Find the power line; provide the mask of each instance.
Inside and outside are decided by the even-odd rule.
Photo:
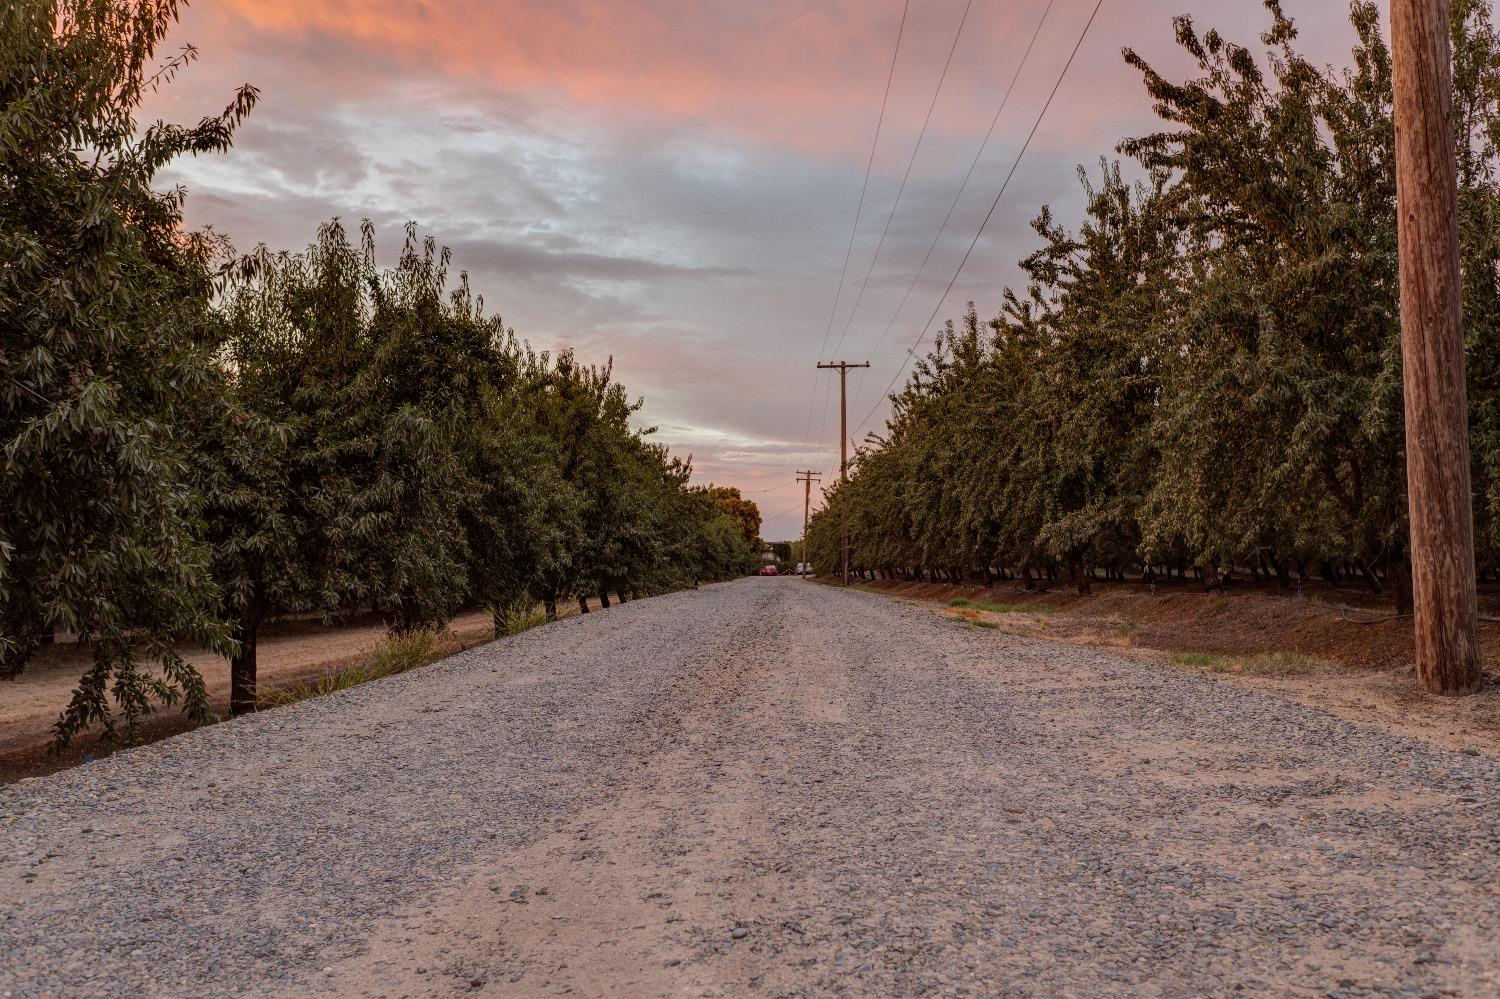
[[[891,209],[857,296],[833,354],[837,355],[850,329],[899,206],[941,92],[955,51],[972,5],[972,0],[968,0],[955,33],[935,90]]]
[[[803,507],[803,502],[799,501],[796,505],[782,512],[769,517],[763,517],[762,524],[787,516],[796,512]]]
[[[753,491],[741,491],[741,497],[748,496],[759,495],[784,489],[796,484],[796,482],[773,486],[765,489]]]
[[[943,293],[935,305],[928,319],[907,351],[907,355],[884,392],[863,420],[855,428],[856,433],[869,421],[905,370],[956,282],[985,228],[995,212],[1041,124],[1102,6],[1103,0],[1096,0],[1096,4],[1016,157],[997,195]]]
[[[842,289],[861,217],[863,204],[865,199],[886,111],[895,69],[908,12],[910,0],[906,0],[898,30],[898,34],[883,95],[881,108],[863,180],[854,223],[851,229],[851,233],[832,310],[818,354],[818,360],[822,357],[837,311]]]
[[[923,259],[884,330],[867,356],[870,360],[889,335],[942,237],[984,153],[996,127],[1006,108],[1016,85],[1028,61],[1049,15],[1055,4],[1055,0],[1049,0],[1032,34],[1015,72],[1010,80],[1001,102],[950,206],[940,227],[929,246]],[[864,373],[862,369],[856,384],[855,399],[861,394]]]
[[[892,57],[883,94],[881,107],[862,184],[854,222],[852,226],[835,298],[816,359],[821,360],[836,316],[859,224],[882,128],[902,40],[904,36],[904,27],[909,12],[910,0],[905,0]],[[809,394],[809,408],[804,436],[802,458],[806,459],[808,455],[806,449],[811,441],[811,427],[816,402],[818,381],[815,376],[813,389]]]

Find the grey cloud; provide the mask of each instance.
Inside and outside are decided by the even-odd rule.
[[[648,402],[643,420],[660,425],[659,440],[696,454],[700,477],[770,488],[807,447],[823,450],[813,467],[829,468],[835,434],[823,421],[829,378],[813,368],[833,304],[863,170],[864,148],[843,156],[748,142],[728,123],[568,105],[553,91],[516,92],[473,78],[452,78],[408,52],[401,60],[325,35],[284,40],[250,36],[232,52],[208,51],[160,112],[179,121],[217,110],[240,79],[261,83],[265,97],[232,153],[176,166],[168,179],[186,182],[190,220],[215,223],[241,246],[301,247],[330,215],[375,220],[383,260],[394,256],[407,218],[446,243],[495,311],[541,348],[571,345],[592,361],[613,354],[620,377]],[[1260,4],[1208,0],[1146,0],[1106,6],[1090,42],[936,321],[956,315],[971,298],[984,316],[998,309],[1002,289],[1023,280],[1016,263],[1039,242],[1028,222],[1048,202],[1064,224],[1075,225],[1082,200],[1073,168],[1109,154],[1120,137],[1156,128],[1137,73],[1119,62],[1118,44],[1126,40],[1171,76],[1192,74],[1172,41],[1169,16],[1183,11],[1252,44],[1266,21]],[[867,357],[932,239],[1008,76],[1018,39],[1007,37],[988,50],[968,39],[938,112],[843,350],[853,360]],[[877,398],[940,295],[1009,167],[1065,51],[1050,43],[1020,88],[931,262],[860,386],[857,421]],[[861,280],[902,173],[938,66],[917,45],[904,59],[849,270]],[[1353,39],[1339,9],[1323,0],[1285,0],[1289,12],[1303,19],[1305,48],[1314,59],[1342,62]],[[873,126],[878,90],[828,126],[839,133]],[[1055,42],[1075,29],[1090,3],[1072,0],[1057,5]],[[832,336],[841,331],[857,285],[844,289]],[[182,37],[193,38],[192,17],[212,15],[192,6]],[[976,10],[975,31],[1001,14]]]

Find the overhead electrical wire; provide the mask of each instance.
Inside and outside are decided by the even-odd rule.
[[[818,359],[822,359],[837,311],[860,220],[885,115],[909,8],[910,0],[904,4],[896,42],[883,95],[881,108],[862,184],[854,222],[852,227],[838,287],[823,340],[819,348]]]
[[[1023,158],[1041,125],[1102,6],[1103,0],[1097,1],[1069,56],[1018,153],[989,210],[982,221],[942,295],[906,353],[906,357],[886,388],[866,415],[855,428],[855,434],[872,418],[905,370],[952,290],[978,241],[1000,203]]]
[[[835,356],[841,347],[851,327],[897,212],[922,145],[968,16],[972,7],[973,0],[968,0],[957,27],[935,89],[890,211],[840,338],[834,349]]]
[[[867,356],[866,360],[873,360],[873,356],[888,337],[947,228],[1008,104],[1015,87],[1027,64],[1037,41],[1051,11],[1055,5],[1055,0],[1049,0],[1033,32],[999,105],[937,232],[926,251],[923,259],[885,328]],[[866,370],[860,368],[852,402],[857,404]]]
[[[834,301],[816,359],[821,362],[836,315],[862,213],[883,124],[910,5],[910,0],[905,0],[882,99],[881,107],[865,171],[856,212]],[[814,373],[813,391],[809,395],[809,408],[804,436],[802,457],[805,461],[808,456],[807,448],[811,440],[811,426],[817,395],[817,377]]]
[[[760,495],[771,492],[783,490],[799,483],[796,479],[787,483],[753,491],[741,491],[740,496],[745,496]]]
[[[782,512],[763,519],[764,523],[784,517],[796,512],[803,507],[803,503],[799,503]]]
[[[902,199],[936,105],[941,93],[958,43],[972,6],[972,0],[967,0],[948,52],[936,86],[891,209],[854,302],[833,353],[837,355],[849,332]],[[824,388],[824,407],[819,437],[826,440],[831,404],[831,383]]]

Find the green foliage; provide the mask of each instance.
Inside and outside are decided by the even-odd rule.
[[[746,545],[737,543],[728,557],[715,548],[729,518],[714,507],[690,506],[689,469],[629,423],[642,404],[630,401],[610,368],[581,365],[568,351],[553,358],[520,342],[470,289],[464,274],[449,292],[449,253],[410,228],[396,267],[377,269],[372,229],[366,222],[357,249],[336,220],[301,254],[257,252],[241,263],[220,308],[224,332],[221,372],[231,404],[229,425],[204,436],[203,463],[218,570],[243,648],[234,665],[252,690],[254,635],[261,621],[286,613],[373,607],[397,634],[441,627],[463,605],[492,607],[498,635],[530,622],[528,610],[540,602],[552,618],[560,600],[656,592],[729,576]]]
[[[241,90],[222,114],[188,128],[160,123],[141,129],[134,117],[145,94],[168,81],[194,55],[190,49],[156,66],[157,48],[177,16],[175,0],[16,0],[0,11],[0,309],[0,676],[15,676],[36,644],[60,630],[75,633],[93,649],[94,662],[56,728],[61,740],[96,722],[115,732],[109,697],[120,707],[129,736],[154,703],[181,703],[194,718],[209,713],[201,677],[172,650],[180,638],[227,650],[229,637],[216,618],[208,551],[196,529],[199,499],[191,485],[189,443],[176,432],[212,394],[214,378],[205,357],[211,337],[208,294],[217,241],[182,229],[180,192],[157,193],[150,187],[158,170],[179,156],[222,152],[257,96],[251,87]]]
[[[189,640],[231,657],[233,711],[255,708],[257,639],[263,623],[291,613],[336,616],[374,608],[397,636],[431,636],[462,606],[517,607],[613,593],[620,599],[741,575],[756,555],[734,519],[704,490],[689,486],[691,462],[673,457],[630,423],[640,407],[603,367],[534,351],[485,309],[463,275],[450,281],[448,252],[410,227],[396,266],[376,267],[373,230],[366,222],[356,244],[335,219],[303,253],[255,252],[234,262],[226,241],[182,227],[182,191],[154,192],[155,173],[179,155],[222,152],[257,97],[247,86],[222,114],[186,128],[159,123],[140,129],[134,117],[144,93],[166,82],[195,55],[190,48],[156,67],[156,48],[177,18],[176,0],[19,0],[0,11],[0,499],[0,676],[15,677],[38,645],[60,630],[77,634],[96,658],[57,728],[60,743],[96,722],[115,734],[113,699],[130,735],[154,703],[180,702],[195,719],[209,717],[204,681],[174,649]],[[322,687],[397,669],[375,660]],[[506,610],[496,620],[509,629],[531,620]]]
[[[885,434],[859,451],[849,486],[833,487],[808,532],[813,561],[824,574],[838,567],[838,510],[847,500],[852,565],[867,572],[958,580],[1008,569],[1023,577],[1068,575],[1086,592],[1091,572],[1199,570],[1211,582],[1238,566],[1284,583],[1315,573],[1385,586],[1408,571],[1390,59],[1373,2],[1352,3],[1353,67],[1343,72],[1317,67],[1296,53],[1296,26],[1269,0],[1261,54],[1178,18],[1175,37],[1196,71],[1186,82],[1171,80],[1128,49],[1164,128],[1118,147],[1140,164],[1141,181],[1127,184],[1119,164],[1105,161],[1095,179],[1083,173],[1084,217],[1073,233],[1043,207],[1034,224],[1042,246],[1022,262],[1027,287],[1005,292],[1002,312],[984,325],[973,310],[947,327],[897,396]],[[1500,567],[1500,180],[1500,47],[1484,0],[1452,5],[1462,244],[1480,569]]]
[[[711,487],[710,492],[741,532],[747,545],[758,546],[761,515],[757,504],[742,497],[738,487]]]
[[[954,598],[947,603],[950,608],[970,609],[993,613],[1022,613],[1049,614],[1053,612],[1053,608],[1043,605],[1039,605],[972,600],[967,598]]]

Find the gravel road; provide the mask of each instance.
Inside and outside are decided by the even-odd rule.
[[[1500,996],[1500,813],[1496,762],[1406,740],[1250,691],[1085,650],[999,635],[869,594],[789,579],[747,579],[560,622],[400,677],[211,728],[0,791],[0,995],[891,996]]]

